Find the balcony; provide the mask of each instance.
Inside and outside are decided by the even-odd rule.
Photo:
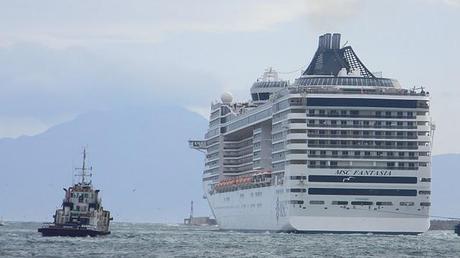
[[[306,160],[308,157],[308,155],[306,154],[287,154],[286,156],[286,160]]]
[[[305,143],[290,143],[286,145],[286,149],[305,149],[307,148],[307,144]]]
[[[309,149],[310,148],[338,148],[342,149],[346,148],[351,149],[388,149],[409,150],[417,150],[419,146],[397,146],[391,145],[393,146],[377,145],[353,145],[351,144],[347,145],[335,144],[337,145],[323,144],[308,144]]]
[[[291,123],[288,125],[288,129],[307,129],[307,124],[305,123]]]
[[[310,118],[310,117],[319,118],[323,117],[328,118],[362,118],[381,119],[416,119],[416,115],[410,116],[400,116],[394,115],[396,116],[376,115],[359,115],[343,114],[345,115],[339,114],[313,114],[307,113],[307,117]]]
[[[330,124],[318,124],[308,123],[308,128],[316,128],[314,127],[323,128],[363,128],[382,129],[417,129],[417,126],[413,125],[414,126],[408,126],[388,125],[346,125],[338,124],[334,125]]]
[[[237,169],[245,167],[249,167],[250,165],[252,168],[253,161],[251,160],[253,159],[249,160],[245,163],[226,164],[224,164],[225,168],[226,169],[230,169],[234,168]]]
[[[299,139],[307,139],[308,137],[306,133],[290,133],[286,136],[286,140]]]
[[[250,154],[254,153],[253,152],[252,148],[249,148],[244,151],[225,151],[224,154],[224,158],[231,157],[239,157],[244,156]]]
[[[400,140],[417,139],[417,135],[410,135],[412,136],[407,135],[403,136],[393,135],[392,136],[388,135],[354,135],[346,134],[348,135],[338,134],[315,134],[309,133],[308,136],[310,138],[344,138],[342,139],[350,138],[354,139],[358,138],[369,139],[402,139]]]
[[[314,155],[308,154],[308,158],[332,159],[356,159],[383,160],[418,160],[418,156],[412,156],[414,157],[406,156],[374,156],[376,155],[370,156],[364,156],[344,155]]]
[[[244,164],[252,163],[253,159],[252,156],[250,156],[247,158],[231,160],[225,160],[223,164],[226,166],[228,165],[232,166],[233,165],[238,165],[240,166]]]

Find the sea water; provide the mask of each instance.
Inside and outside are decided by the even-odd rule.
[[[170,224],[114,223],[110,226],[112,232],[109,236],[79,238],[63,237],[42,237],[37,231],[40,223],[8,222],[6,226],[0,227],[0,257],[26,257],[30,256],[53,257],[224,257],[420,257],[460,257],[460,238],[451,231],[431,231],[417,236],[395,235],[397,236],[366,234],[300,234],[259,232],[255,233],[230,232],[220,231],[217,227],[203,226],[189,226]]]

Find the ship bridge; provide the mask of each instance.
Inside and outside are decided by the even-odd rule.
[[[287,87],[289,85],[288,81],[279,79],[278,72],[271,67],[268,67],[265,71],[261,77],[257,79],[257,81],[252,85],[251,90],[251,95],[253,104],[257,105],[262,104],[269,100],[270,96],[274,93],[282,89]]]

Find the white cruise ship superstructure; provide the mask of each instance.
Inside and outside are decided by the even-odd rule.
[[[431,155],[432,129],[429,107],[429,93],[420,88],[403,89],[396,80],[376,76],[367,69],[350,46],[340,47],[340,33],[320,35],[318,48],[307,69],[292,83],[280,79],[277,72],[270,67],[251,87],[251,102],[236,102],[230,93],[223,94],[220,101],[212,104],[209,125],[204,140],[190,140],[191,147],[202,150],[206,155],[203,179],[204,196],[207,200],[220,228],[226,230],[259,230],[295,232],[320,232],[343,233],[364,232],[406,234],[417,234],[427,231],[430,224],[429,220],[431,185]]]

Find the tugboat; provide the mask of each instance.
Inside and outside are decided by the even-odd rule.
[[[79,237],[105,235],[110,234],[109,227],[110,221],[114,219],[110,217],[110,212],[103,209],[101,202],[101,198],[98,197],[100,190],[95,190],[90,179],[92,174],[87,171],[92,171],[92,167],[86,168],[86,148],[83,151],[83,162],[82,167],[76,169],[82,172],[76,175],[81,177],[81,181],[68,188],[62,188],[65,192],[65,197],[62,204],[62,208],[57,210],[53,216],[54,222],[45,224],[37,230],[44,236],[64,236]]]

